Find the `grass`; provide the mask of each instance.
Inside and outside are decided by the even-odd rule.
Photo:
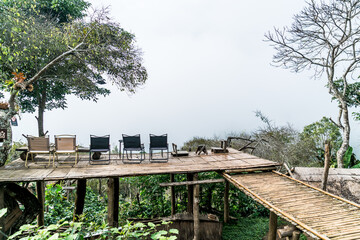
[[[269,221],[268,217],[245,217],[243,218],[239,218],[236,222],[234,221],[228,224],[224,224],[223,228],[222,239],[225,240],[261,240],[267,234],[268,230]],[[278,218],[278,227],[281,226],[288,224],[285,220]],[[306,236],[301,233],[300,240],[306,240]]]
[[[239,220],[228,224],[224,224],[223,229],[223,235],[222,233],[223,240],[258,240],[263,238],[266,234],[268,230],[268,226],[269,222],[268,218],[264,217],[249,217],[247,218],[239,218]]]

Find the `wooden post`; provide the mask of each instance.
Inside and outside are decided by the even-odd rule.
[[[86,179],[78,179],[77,182],[77,188],[76,192],[75,203],[74,212],[73,221],[77,221],[79,220],[79,216],[83,213],[85,199],[86,191]]]
[[[5,208],[5,192],[4,185],[2,184],[0,184],[0,210],[4,208]],[[1,217],[3,218],[0,218],[0,231],[4,232],[5,226],[5,217]],[[3,236],[0,232],[0,240],[6,239],[5,236]]]
[[[293,232],[292,236],[292,240],[299,240],[300,238],[300,236],[301,232],[297,230]]]
[[[193,212],[193,187],[194,189],[193,185],[189,185],[188,188],[188,199],[187,208],[187,212],[192,214]],[[194,174],[190,173],[188,173],[187,176],[187,181],[193,181],[194,179]]]
[[[118,227],[119,204],[119,178],[109,178],[108,181],[108,216],[107,220],[110,227]]]
[[[327,185],[328,176],[330,164],[330,157],[331,159],[330,152],[330,143],[331,142],[327,141],[325,143],[325,152],[324,157],[325,155],[324,165],[324,169],[322,183],[322,188],[325,192],[326,191]]]
[[[225,185],[224,198],[224,223],[228,223],[229,221],[229,190],[230,186],[228,181],[225,181]]]
[[[199,200],[200,202],[199,195],[199,185],[195,185],[193,188],[193,197],[194,195],[193,204],[193,209],[194,227],[194,236],[193,240],[199,240],[200,227],[199,208]],[[198,180],[198,174],[194,174],[193,177],[194,180]]]
[[[270,212],[269,225],[268,240],[276,240],[277,224],[277,216],[274,212]]]
[[[36,185],[37,198],[40,204],[40,210],[37,218],[38,226],[44,226],[44,218],[45,200],[45,185],[44,181],[38,181],[37,180]]]
[[[176,212],[176,208],[175,193],[175,187],[173,186],[172,185],[170,191],[171,189],[171,215],[174,216]],[[174,174],[170,174],[170,182],[174,182]]]

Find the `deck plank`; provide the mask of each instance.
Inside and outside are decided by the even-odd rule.
[[[57,167],[53,168],[52,165],[48,168],[43,167],[46,159],[38,158],[40,164],[30,162],[30,168],[25,168],[23,160],[18,160],[4,167],[0,168],[0,182],[23,182],[43,180],[50,181],[64,179],[102,178],[109,177],[124,177],[144,175],[173,173],[173,174],[217,171],[228,170],[265,167],[270,166],[279,166],[278,163],[263,159],[233,150],[228,153],[201,155],[195,155],[193,153],[185,157],[176,157],[170,156],[169,161],[164,163],[153,163],[149,162],[148,157],[140,164],[124,164],[118,155],[111,155],[111,160],[110,165],[89,165],[88,155],[81,155],[77,165],[69,164],[60,164],[56,163]],[[67,157],[61,155],[58,160],[62,161]],[[67,160],[71,161],[74,158],[68,157]],[[101,157],[108,157],[104,155]]]

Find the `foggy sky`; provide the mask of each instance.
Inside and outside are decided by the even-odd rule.
[[[149,143],[149,133],[160,134],[169,133],[169,143],[174,142],[179,145],[195,136],[210,137],[216,135],[221,137],[230,132],[250,132],[263,124],[255,116],[254,111],[260,110],[278,125],[289,123],[301,131],[304,126],[319,120],[324,116],[336,118],[337,109],[325,87],[326,81],[311,79],[312,72],[292,73],[288,70],[271,66],[271,62],[274,51],[264,39],[264,34],[275,27],[289,26],[292,22],[292,16],[305,6],[305,1],[301,0],[246,1],[230,0],[184,0],[180,1],[166,0],[108,0],[98,1],[92,0],[93,7],[110,6],[111,16],[126,30],[135,33],[138,47],[142,48],[144,61],[149,77],[145,85],[132,96],[118,90],[109,84],[112,94],[96,103],[68,97],[68,109],[45,112],[45,130],[49,130],[52,141],[55,134],[69,133],[77,134],[79,144],[89,145],[89,134],[101,135],[110,134],[112,145],[117,144],[122,133],[131,134],[142,133],[142,142]],[[25,140],[20,134],[37,134],[37,124],[33,114],[22,114],[18,127],[14,127],[14,140]],[[356,148],[359,138],[357,123],[353,123],[351,144]]]

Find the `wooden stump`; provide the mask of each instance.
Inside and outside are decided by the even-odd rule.
[[[94,152],[92,156],[92,159],[95,160],[99,160],[101,156],[101,152]]]

